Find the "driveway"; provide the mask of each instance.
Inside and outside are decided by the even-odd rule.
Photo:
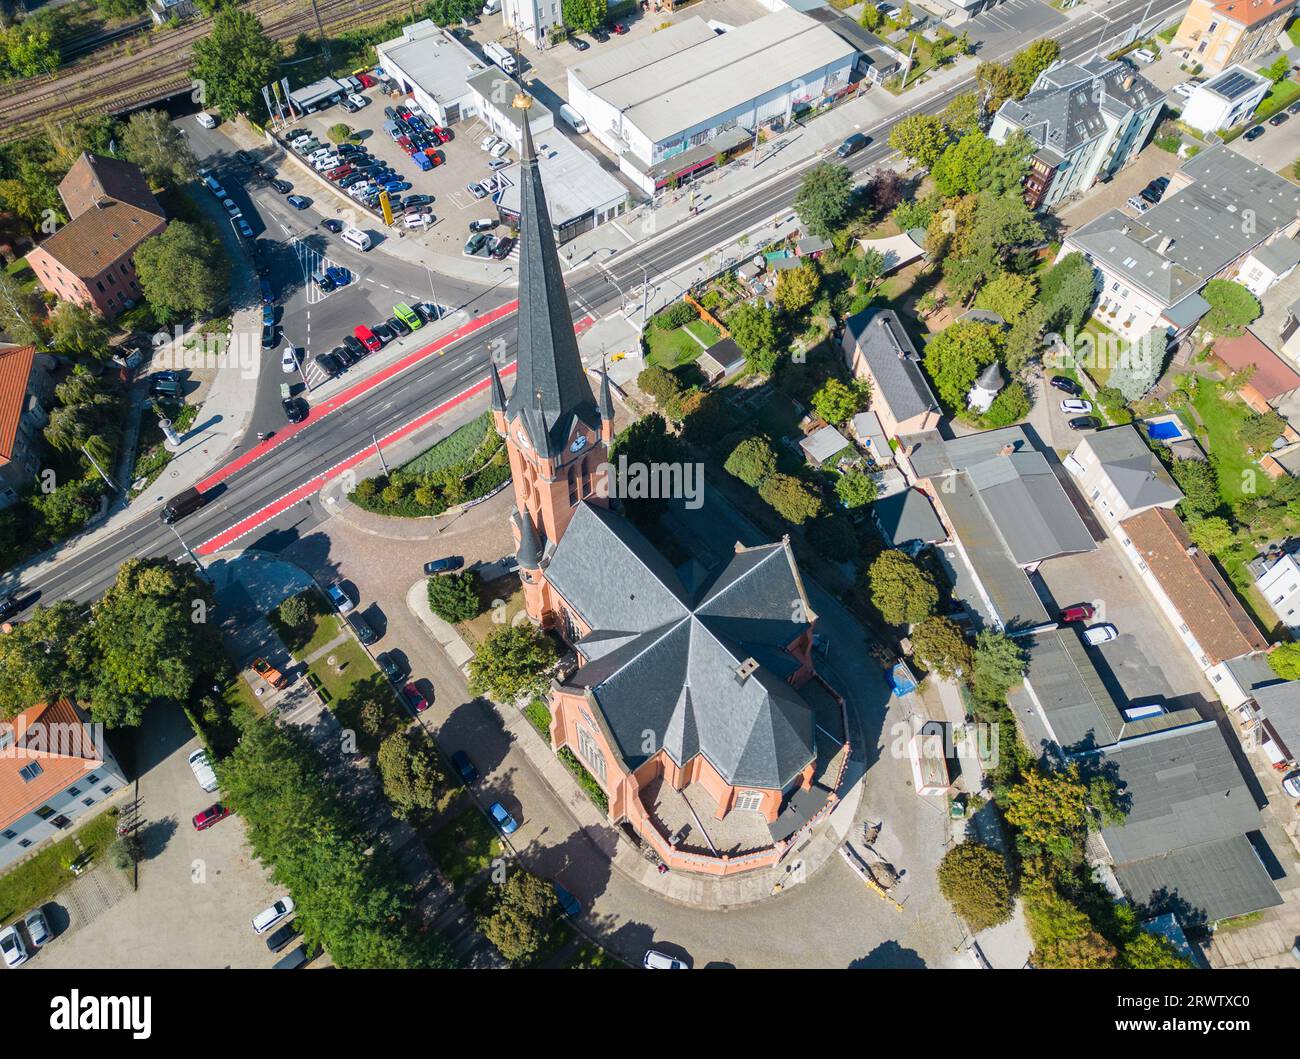
[[[190,818],[220,797],[200,789],[188,764],[187,755],[199,745],[182,711],[156,708],[147,714],[136,740],[139,798],[146,857],[139,865],[139,889],[132,890],[130,880],[104,861],[52,902],[52,926],[61,933],[31,965],[35,967],[90,968],[270,968],[276,960],[253,930],[249,920],[280,895],[247,847],[242,819],[233,815],[203,832],[195,832]]]

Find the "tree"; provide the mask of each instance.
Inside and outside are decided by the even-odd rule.
[[[1018,783],[1009,789],[1002,799],[1004,812],[1008,821],[1019,830],[1018,840],[1031,849],[1037,849],[1064,863],[1075,863],[1080,859],[1083,841],[1089,829],[1099,820],[1105,823],[1120,823],[1125,815],[1118,804],[1114,781],[1098,776],[1085,779],[1077,762],[1051,769],[1040,762],[1023,772]]]
[[[106,384],[78,364],[71,373],[56,387],[55,394],[59,404],[51,413],[43,433],[49,445],[62,452],[89,451],[97,462],[111,461],[119,438],[123,403],[116,393],[107,392]]]
[[[18,343],[35,344],[41,342],[43,338],[40,320],[43,314],[38,300],[34,293],[24,290],[20,282],[7,271],[0,269],[0,332],[5,333]]]
[[[331,142],[336,144],[340,144],[351,139],[353,132],[350,126],[345,123],[337,123],[330,126],[327,131],[327,135]]]
[[[1242,420],[1238,427],[1238,437],[1242,444],[1253,454],[1268,450],[1288,426],[1285,419],[1278,412],[1270,410],[1266,413],[1249,415]]]
[[[301,629],[311,617],[312,608],[305,593],[300,593],[284,600],[278,608],[279,620],[291,629]]]
[[[946,617],[932,615],[925,618],[911,630],[910,637],[913,648],[913,655],[925,665],[927,669],[946,680],[952,680],[971,671],[971,650],[960,627]]]
[[[656,412],[635,420],[616,437],[610,449],[610,462],[617,463],[620,457],[625,456],[629,464],[638,464],[649,467],[657,465],[680,463],[685,459],[684,447],[680,439],[668,431],[665,419]],[[626,497],[621,500],[629,517],[635,522],[644,524],[655,521],[666,508],[666,499],[657,497]]]
[[[96,0],[96,6],[106,17],[123,19],[142,14],[147,10],[145,0]]]
[[[1286,642],[1276,646],[1268,653],[1267,658],[1270,666],[1278,676],[1287,681],[1300,679],[1300,642]]]
[[[1009,690],[1020,683],[1026,671],[1028,658],[1027,653],[1020,643],[1003,632],[986,629],[977,633],[972,662],[972,688],[976,698],[984,703],[1004,703]]]
[[[777,342],[775,321],[771,310],[761,301],[746,302],[730,312],[726,319],[726,324],[737,344],[745,354],[749,368],[760,374],[769,374],[775,366],[777,354]]]
[[[875,501],[878,494],[876,483],[871,477],[859,470],[851,469],[841,474],[835,482],[836,495],[847,509],[854,509]]]
[[[481,5],[478,0],[432,0],[426,9],[434,22],[441,26],[447,26],[460,21],[471,18],[479,14]]]
[[[161,319],[180,319],[189,316],[209,316],[225,303],[229,280],[229,262],[216,241],[208,232],[184,221],[174,220],[162,232],[143,241],[135,251],[135,264],[141,288],[154,313]]]
[[[57,350],[68,355],[83,355],[104,356],[112,330],[100,314],[77,303],[64,301],[59,303],[49,317],[50,340]]]
[[[1265,76],[1274,84],[1278,84],[1288,78],[1291,62],[1289,56],[1284,54],[1279,56],[1270,65],[1260,71]]]
[[[814,395],[811,400],[813,408],[822,419],[831,424],[842,424],[860,411],[866,404],[869,397],[869,390],[865,385],[856,382],[852,385],[846,384],[836,377],[830,377]]]
[[[1009,325],[1015,323],[1034,304],[1037,294],[1037,286],[1033,278],[1015,273],[1002,273],[981,288],[976,298],[976,307],[998,313]]]
[[[807,261],[795,268],[783,270],[779,275],[775,290],[775,300],[785,312],[791,315],[797,315],[809,307],[815,299],[821,284],[821,276],[816,264],[812,261]]]
[[[978,94],[974,92],[967,92],[954,97],[941,112],[940,118],[950,136],[955,138],[982,129],[984,115]]]
[[[282,56],[279,44],[267,36],[260,20],[252,13],[236,8],[223,8],[217,11],[207,34],[195,40],[191,48],[190,75],[203,84],[204,105],[215,105],[230,117],[239,112],[251,113],[262,104],[261,88],[274,80],[277,65]]]
[[[1163,328],[1154,328],[1136,342],[1129,343],[1121,352],[1117,362],[1112,368],[1107,385],[1120,391],[1126,402],[1135,401],[1146,395],[1155,385],[1163,369],[1166,343]]]
[[[980,193],[977,198],[973,224],[969,233],[968,248],[996,247],[999,262],[1006,263],[1018,248],[1035,246],[1043,241],[1045,234],[1042,224],[1034,212],[1027,205],[1021,195],[997,194],[987,190]]]
[[[985,134],[977,130],[967,133],[959,140],[946,148],[932,169],[931,176],[940,193],[950,196],[975,193],[987,186],[996,146]]]
[[[197,162],[187,140],[165,112],[160,110],[147,110],[133,113],[122,130],[120,147],[124,156],[139,166],[149,181],[156,186],[176,188],[194,179],[197,173]]]
[[[742,440],[731,452],[724,463],[724,470],[752,487],[759,487],[776,469],[776,455],[766,437],[755,435]]]
[[[995,112],[1004,101],[1016,95],[1016,82],[1008,69],[997,62],[988,61],[979,63],[975,75],[986,111],[990,113]]]
[[[871,601],[887,623],[898,626],[918,623],[936,612],[940,598],[932,575],[920,567],[903,552],[895,549],[889,549],[881,552],[868,568],[867,579]]]
[[[886,262],[882,253],[874,248],[866,248],[860,257],[853,259],[852,272],[855,279],[860,282],[866,284],[868,291],[875,286],[885,274],[886,268]]]
[[[556,661],[556,649],[553,641],[528,623],[517,626],[505,626],[490,633],[478,647],[469,663],[469,690],[476,695],[484,695],[498,702],[510,704],[526,692],[540,693],[545,686],[545,674]]]
[[[1180,513],[1190,519],[1205,518],[1221,508],[1222,501],[1217,474],[1209,461],[1175,459],[1170,466],[1170,473],[1185,496],[1178,506]]]
[[[953,323],[932,339],[926,347],[923,359],[925,369],[933,381],[938,394],[948,406],[955,409],[963,409],[969,391],[982,369],[992,362],[999,360],[1003,342],[1002,331],[994,325],[973,321]]]
[[[1259,302],[1249,290],[1232,280],[1212,279],[1203,287],[1202,294],[1211,307],[1202,320],[1200,326],[1213,335],[1236,336],[1242,334],[1246,326],[1258,318],[1262,310]]]
[[[37,18],[29,17],[8,27],[0,28],[0,48],[4,61],[3,66],[12,77],[31,78],[56,70],[61,64],[61,57],[50,30],[39,24]]]
[[[475,617],[481,609],[477,572],[472,571],[432,576],[428,579],[427,594],[430,607],[436,615],[446,622],[455,623],[467,621]]]
[[[578,32],[589,33],[605,23],[608,13],[607,0],[562,0],[562,14],[565,25]]]
[[[939,160],[948,143],[948,137],[940,118],[924,113],[917,113],[901,119],[894,127],[889,136],[888,142],[891,147],[923,168],[932,168]]]
[[[833,562],[848,562],[856,556],[858,551],[857,537],[852,524],[848,519],[840,516],[825,516],[813,521],[808,530],[808,542],[821,555]]]
[[[680,396],[683,391],[681,380],[672,372],[652,364],[639,373],[636,380],[638,388],[662,407],[670,400]]]
[[[1125,968],[1136,970],[1175,969],[1191,969],[1195,966],[1190,960],[1178,953],[1168,939],[1142,930],[1124,946],[1120,954],[1120,965]]]
[[[15,624],[11,632],[0,637],[0,720],[8,720],[37,703],[55,701],[62,697],[80,699],[83,685],[90,677],[93,652],[87,636],[83,605],[63,600],[49,607],[37,606],[26,620]]]
[[[383,740],[378,750],[376,761],[385,795],[391,804],[395,815],[402,819],[409,819],[423,812],[446,808],[455,794],[433,745],[422,730],[393,732]]]
[[[1104,969],[1113,967],[1117,954],[1114,948],[1093,926],[1085,913],[1060,895],[1050,881],[1039,880],[1026,887],[1022,895],[1026,921],[1035,946],[1031,960],[1035,967],[1050,969]]]
[[[1019,374],[1022,368],[1038,353],[1042,340],[1046,313],[1040,302],[1031,306],[1012,324],[1005,337],[1004,362],[1010,374]]]
[[[781,473],[770,474],[759,488],[759,496],[787,521],[799,526],[821,512],[821,501],[800,479]]]
[[[1079,330],[1096,297],[1097,287],[1096,272],[1081,252],[1075,251],[1060,259],[1042,276],[1040,288],[1040,303],[1045,309],[1044,329],[1060,332],[1068,329]]]
[[[973,841],[966,841],[950,848],[941,861],[937,874],[940,891],[973,932],[977,933],[1008,921],[1014,908],[1013,881],[1003,856],[992,848]]]
[[[558,902],[552,885],[526,871],[514,870],[497,890],[491,910],[476,921],[479,929],[511,963],[525,962],[538,951],[548,935]]]
[[[877,214],[886,214],[893,210],[905,197],[907,190],[907,183],[899,172],[890,168],[878,168],[873,170],[870,176],[863,185],[863,195]]]
[[[830,162],[819,162],[804,173],[794,200],[795,210],[809,230],[828,239],[834,230],[842,224],[848,213],[853,194],[853,177],[846,166]]]
[[[1039,38],[1017,53],[1009,63],[1008,70],[1014,83],[1016,99],[1026,95],[1032,88],[1039,75],[1056,61],[1060,55],[1060,45],[1056,40],[1049,38]]]
[[[873,32],[879,29],[883,20],[883,16],[879,9],[868,3],[863,5],[859,20],[860,24],[868,30]]]

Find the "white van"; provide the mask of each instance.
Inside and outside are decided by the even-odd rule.
[[[341,234],[341,238],[350,245],[361,251],[368,251],[372,245],[371,237],[365,232],[359,229],[352,227],[347,227]]]
[[[196,115],[197,123],[207,129],[212,129],[216,128],[218,121],[212,114],[205,112],[201,112]]]
[[[1156,61],[1156,57],[1154,53],[1144,47],[1136,50],[1132,53],[1133,57],[1145,64],[1149,64]]]
[[[578,112],[566,103],[560,106],[559,112],[564,121],[576,132],[580,134],[585,134],[588,130],[588,125]]]
[[[501,10],[501,0],[487,0],[481,10],[481,17],[487,17],[496,14]]]
[[[218,786],[216,774],[212,767],[206,749],[198,748],[189,754],[188,761],[196,779],[203,790],[210,793],[216,791]]]

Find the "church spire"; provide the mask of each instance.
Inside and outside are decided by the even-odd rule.
[[[532,99],[521,90],[515,97],[514,106],[521,112],[522,138],[520,171],[518,355],[516,384],[507,406],[507,419],[521,418],[532,445],[543,456],[551,459],[563,453],[577,418],[594,430],[600,426],[595,399],[582,366],[528,118]]]

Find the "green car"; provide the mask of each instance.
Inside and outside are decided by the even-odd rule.
[[[393,315],[404,323],[413,331],[420,328],[423,322],[420,316],[414,312],[410,306],[404,303],[399,303],[393,307]]]

